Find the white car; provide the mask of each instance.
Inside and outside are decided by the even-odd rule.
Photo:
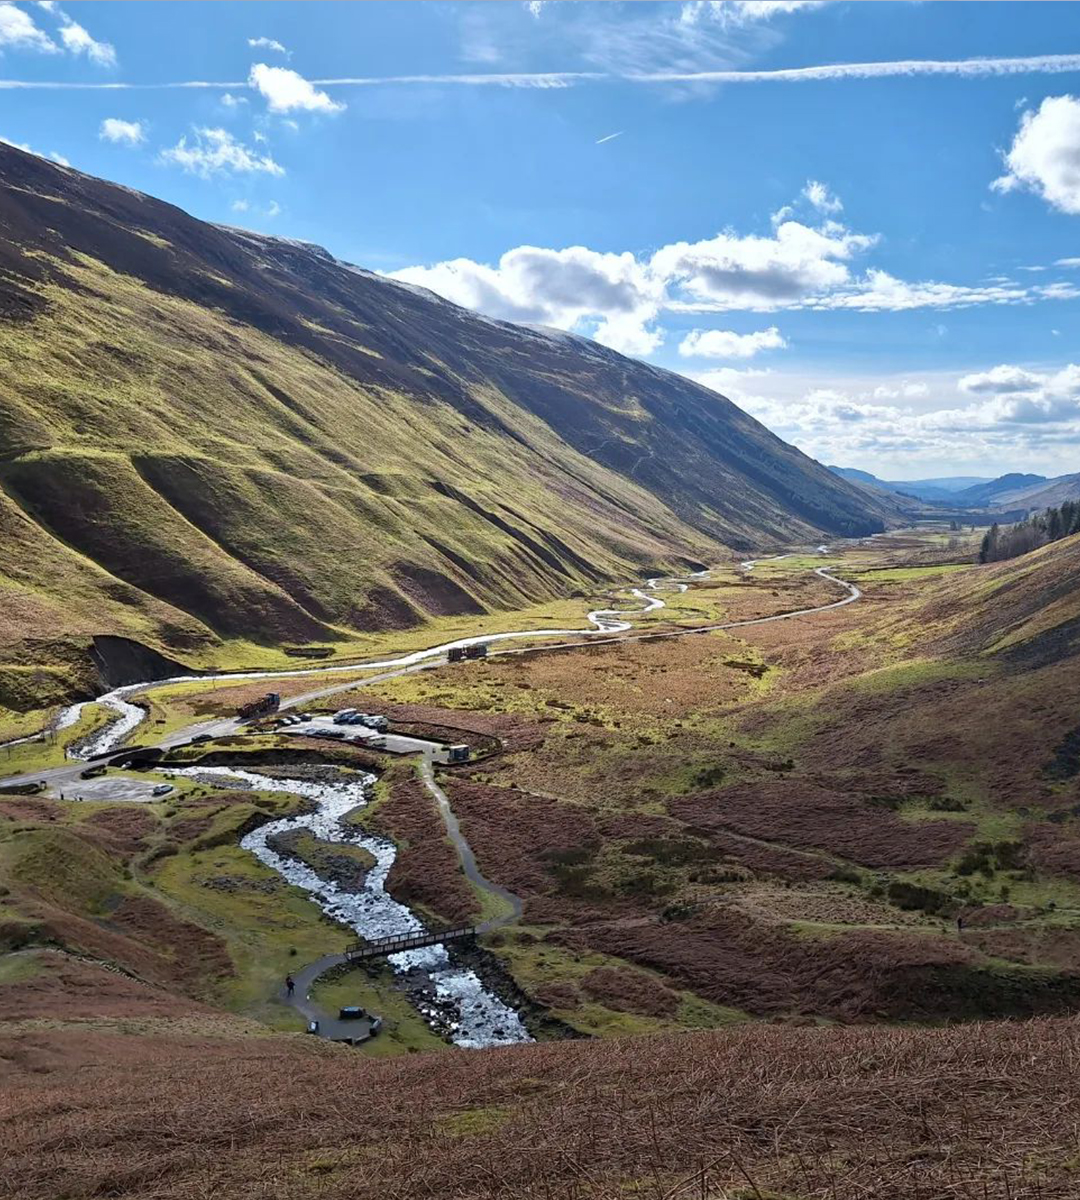
[[[163,783],[153,787],[152,794],[155,797],[160,797],[170,794],[174,789],[174,785]]]

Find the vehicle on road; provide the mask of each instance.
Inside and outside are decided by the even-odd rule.
[[[470,746],[463,744],[447,746],[447,763],[460,763],[469,761],[470,755]]]
[[[170,794],[175,790],[173,785],[165,783],[153,786],[152,793],[153,797],[161,797]]]

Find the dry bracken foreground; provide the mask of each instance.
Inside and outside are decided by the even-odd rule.
[[[1054,1198],[1080,1196],[1077,1071],[1080,1066],[1080,1021],[1048,1020],[921,1029],[757,1026],[730,1031],[369,1061],[294,1037],[200,1040],[43,1030],[0,1045],[5,1072],[3,1194],[27,1200],[110,1196],[153,1200],[222,1197],[350,1200],[451,1197],[457,1200],[645,1197],[780,1200],[921,1200]]]

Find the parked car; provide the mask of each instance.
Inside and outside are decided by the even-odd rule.
[[[381,732],[386,732],[389,727],[389,721],[384,715],[366,715],[362,723],[369,728]]]
[[[378,749],[385,749],[387,744],[386,736],[377,735],[367,739],[365,743],[369,748]]]
[[[337,711],[333,717],[334,724],[346,724],[351,723],[351,718],[357,714],[357,710],[354,707]]]
[[[90,779],[104,775],[107,769],[107,765],[103,763],[86,768],[80,774],[80,778],[85,779]]]
[[[174,785],[163,783],[153,787],[152,794],[155,797],[161,797],[169,794],[174,791]]]

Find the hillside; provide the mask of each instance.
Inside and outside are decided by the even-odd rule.
[[[409,627],[434,616],[518,607],[660,566],[699,562],[723,546],[742,547],[879,530],[889,510],[778,439],[724,398],[682,377],[632,360],[582,338],[491,321],[433,296],[337,261],[318,247],[205,224],[166,204],[0,144],[0,574],[3,657],[21,667],[51,662],[56,692],[71,691],[71,644],[94,633],[124,634],[196,663],[221,658],[221,642],[236,639],[271,645]],[[0,704],[28,703],[9,671]]]

